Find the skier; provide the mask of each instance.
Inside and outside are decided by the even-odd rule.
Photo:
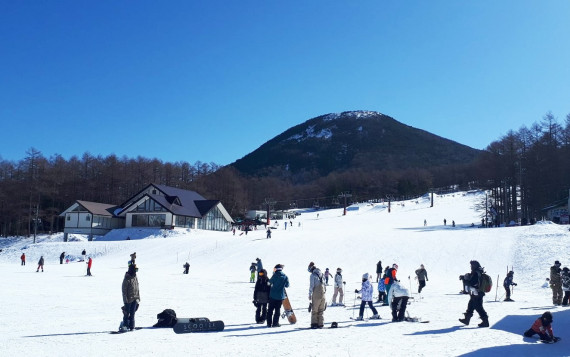
[[[65,257],[65,252],[62,252],[60,255],[59,260],[60,258],[60,264],[63,264],[63,261]]]
[[[309,263],[308,270],[311,274],[310,278],[309,297],[311,301],[312,310],[311,311],[311,328],[323,328],[324,324],[324,319],[323,314],[325,309],[326,299],[325,292],[326,294],[326,286],[325,288],[323,273],[317,268],[313,262]]]
[[[343,290],[343,286],[344,282],[342,276],[342,270],[339,266],[339,268],[337,268],[336,274],[334,280],[334,292],[332,300],[332,306],[345,306],[343,302],[343,297],[344,295]],[[339,302],[337,305],[336,300],[337,296],[339,296]]]
[[[187,274],[189,273],[189,269],[190,265],[187,261],[183,266],[184,268],[183,274]]]
[[[255,319],[258,324],[262,324],[266,322],[267,316],[267,306],[269,299],[269,295],[271,287],[268,279],[266,270],[263,269],[258,272],[258,278],[255,287],[253,297],[253,303],[256,307]]]
[[[481,275],[484,271],[479,262],[474,260],[470,261],[471,272],[464,275],[464,281],[468,289],[470,295],[470,299],[463,319],[459,319],[460,322],[468,326],[474,311],[477,311],[482,321],[478,326],[481,327],[489,327],[488,315],[487,314],[483,307],[483,298],[485,294],[484,292],[479,290],[479,283]]]
[[[92,262],[92,258],[90,257],[89,256],[87,263],[86,261],[87,267],[87,276],[92,276],[91,273]]]
[[[392,316],[392,322],[399,322],[404,321],[406,309],[410,293],[401,283],[397,281],[393,283],[389,293],[388,300],[391,304]]]
[[[428,281],[429,280],[427,274],[427,272],[423,264],[421,264],[419,270],[418,268],[415,272],[416,276],[415,279],[417,279],[419,284],[418,289],[418,293],[421,293],[422,289],[426,286],[426,281]]]
[[[527,337],[531,337],[536,334],[538,334],[541,341],[550,342],[556,342],[560,340],[560,337],[555,337],[552,328],[553,317],[551,313],[547,311],[540,317],[535,321],[529,330],[525,331],[524,336]]]
[[[39,272],[40,267],[43,273],[44,269],[43,268],[44,264],[44,260],[43,256],[41,256],[38,262],[38,267],[36,272]]]
[[[269,281],[271,287],[269,297],[267,320],[267,327],[280,327],[279,321],[280,313],[280,309],[282,305],[282,301],[286,298],[285,292],[285,288],[289,286],[289,282],[288,278],[282,271],[284,265],[278,264],[274,268],[274,273]]]
[[[376,269],[377,276],[376,278],[376,282],[379,282],[381,276],[383,271],[382,266],[382,262],[380,261],[378,261]]]
[[[446,221],[445,217],[443,221],[444,225],[445,227],[446,225]]]
[[[569,269],[568,267],[564,267],[562,273],[562,286],[564,293],[563,301],[562,302],[562,306],[568,306],[570,297],[570,274]]]
[[[256,263],[252,262],[250,268],[250,283],[254,283],[255,282],[255,278],[257,269],[256,267]]]
[[[85,261],[86,254],[86,250],[84,248],[81,254],[82,254],[82,260]]]
[[[271,237],[271,230],[269,227],[266,232],[266,239],[270,239]]]
[[[326,286],[330,285],[328,283],[329,277],[332,277],[332,275],[329,270],[329,268],[326,268],[325,270],[324,277]]]
[[[550,286],[553,292],[553,305],[561,305],[562,301],[562,288],[561,271],[560,267],[561,265],[558,259],[550,269]]]
[[[24,266],[25,266],[26,258],[25,253],[23,253],[20,258],[21,260],[21,265]]]
[[[513,282],[514,275],[514,271],[509,271],[505,279],[504,278],[503,286],[505,290],[506,294],[506,299],[505,297],[504,301],[515,301],[510,298],[511,292],[511,286],[516,286],[517,284]]]
[[[131,264],[128,269],[124,277],[122,284],[122,294],[124,306],[123,307],[123,321],[120,327],[120,332],[125,332],[129,330],[134,330],[135,326],[135,312],[137,311],[140,301],[139,285],[137,275],[138,269],[135,264]]]
[[[355,293],[362,293],[361,299],[361,303],[359,311],[359,315],[355,320],[363,320],[363,315],[366,304],[369,306],[373,313],[372,319],[380,319],[380,317],[372,302],[373,288],[369,280],[370,277],[368,273],[364,273],[362,277],[362,283],[361,290],[355,289]]]
[[[396,277],[398,266],[398,265],[394,263],[392,267],[387,269],[385,273],[384,284],[385,282],[386,296],[384,297],[384,301],[383,306],[388,306],[389,304],[387,295],[388,295],[392,284],[394,281],[398,281]]]

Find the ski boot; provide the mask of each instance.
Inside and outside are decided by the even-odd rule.
[[[472,316],[473,315],[467,314],[465,312],[464,316],[466,316],[462,319],[459,319],[460,322],[466,325],[469,325],[470,320]]]
[[[380,316],[377,314],[375,314],[369,318],[372,320],[373,319],[380,319]]]
[[[489,322],[487,317],[483,318],[482,317],[482,321],[479,325],[478,323],[478,327],[490,327]]]
[[[363,320],[363,316],[359,316],[354,319],[357,321],[362,321]]]

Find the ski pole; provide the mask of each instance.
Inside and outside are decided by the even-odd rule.
[[[352,317],[354,320],[354,316],[356,304],[356,298],[357,294],[355,290],[354,296],[353,307],[353,312]]]
[[[497,278],[496,290],[495,303],[497,300],[498,288],[499,276],[499,274]]]

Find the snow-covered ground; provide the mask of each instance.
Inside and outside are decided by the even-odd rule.
[[[285,231],[283,220],[273,232],[272,239],[266,239],[263,229],[248,234],[179,230],[169,231],[128,229],[112,232],[102,239],[88,242],[81,236],[63,244],[62,235],[40,236],[34,245],[31,238],[0,239],[0,281],[2,285],[0,296],[0,354],[4,356],[34,355],[131,356],[152,355],[189,356],[352,356],[375,355],[398,356],[538,356],[570,356],[570,308],[552,306],[551,289],[542,287],[555,260],[560,260],[564,266],[570,266],[570,233],[567,226],[540,223],[533,226],[485,229],[478,228],[481,213],[473,207],[485,197],[480,193],[457,193],[436,197],[432,208],[427,196],[418,200],[392,203],[391,213],[384,204],[360,204],[343,216],[342,209],[301,213]],[[391,323],[388,307],[378,307],[382,319],[374,322],[354,322],[349,318],[358,314],[352,306],[356,300],[354,290],[360,287],[361,276],[367,272],[374,275],[378,259],[384,264],[399,264],[398,278],[417,292],[414,272],[423,262],[430,277],[421,299],[408,306],[409,313],[431,323]],[[226,322],[224,332],[176,335],[171,329],[145,329],[118,335],[107,333],[117,329],[121,320],[121,283],[132,252],[136,252],[142,304],[136,315],[136,326],[151,327],[156,321],[156,314],[169,307],[180,317],[205,317]],[[283,264],[291,285],[288,292],[298,319],[296,326],[282,320],[280,329],[254,324],[253,285],[249,283],[249,265],[260,257],[269,272],[277,262]],[[458,276],[468,272],[471,259],[477,259],[501,286],[508,266],[515,270],[514,303],[495,301],[496,289],[486,295],[484,306],[490,317],[491,328],[477,328],[478,319],[475,313],[471,326],[462,326],[458,321],[467,306],[468,296],[458,294],[461,286]],[[311,260],[321,269],[342,267],[346,286],[345,307],[329,307],[325,312],[325,325],[335,321],[345,328],[314,330],[298,329],[310,326],[307,265]],[[521,335],[546,310],[554,312],[554,332],[564,340],[549,346]],[[73,258],[80,256],[83,249],[93,258],[92,277],[86,277],[86,263],[75,261],[60,266],[59,255],[64,251]],[[45,272],[35,272],[40,254],[46,258]],[[189,275],[182,275],[182,266],[187,260],[191,265]],[[19,257],[23,251],[27,256],[27,265],[21,267]],[[332,285],[326,297],[332,299]],[[498,297],[505,291],[499,286]]]

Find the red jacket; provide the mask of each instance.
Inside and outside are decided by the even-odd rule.
[[[93,259],[89,258],[87,264],[88,264],[88,268],[90,269],[92,265],[92,260]]]
[[[542,317],[536,320],[533,324],[531,328],[533,331],[539,334],[546,334],[552,337],[554,336],[551,324],[545,321],[543,321]]]

